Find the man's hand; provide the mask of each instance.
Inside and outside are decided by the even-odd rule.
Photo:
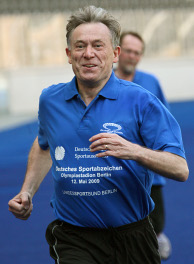
[[[100,134],[95,135],[89,139],[90,142],[94,142],[90,145],[90,148],[91,152],[101,151],[101,152],[95,155],[98,157],[112,156],[121,159],[133,159],[134,154],[136,150],[137,145],[132,143],[131,142],[126,140],[120,136],[116,134],[102,133],[98,133]]]
[[[12,199],[10,200],[8,204],[9,206],[9,211],[12,212],[15,217],[20,219],[23,220],[27,220],[31,214],[33,207],[32,201],[30,193],[26,192],[21,192]]]

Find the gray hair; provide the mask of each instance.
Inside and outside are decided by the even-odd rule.
[[[84,8],[80,8],[75,14],[71,15],[68,21],[68,23],[66,27],[66,38],[68,47],[70,50],[70,41],[71,35],[74,29],[78,26],[85,23],[102,23],[107,26],[110,31],[112,44],[113,48],[116,48],[119,44],[121,28],[119,23],[109,12],[102,8],[97,8],[94,6],[88,6]]]

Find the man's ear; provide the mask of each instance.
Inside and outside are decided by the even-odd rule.
[[[69,64],[72,64],[71,57],[71,49],[70,51],[67,47],[66,50],[66,56],[67,54]]]
[[[120,46],[118,46],[114,49],[113,53],[114,51],[114,56],[113,63],[114,63],[118,62],[119,56],[121,52],[121,50]]]

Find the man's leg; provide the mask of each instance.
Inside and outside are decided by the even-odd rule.
[[[123,226],[115,229],[112,241],[112,243],[115,243],[115,246],[112,247],[112,252],[115,248],[115,257],[116,261],[113,263],[116,264],[160,264],[161,262],[158,250],[158,244],[156,236],[153,227],[150,222],[149,217],[142,220],[125,226]]]
[[[163,231],[165,224],[165,214],[164,203],[163,199],[162,186],[153,185],[151,191],[151,196],[155,204],[155,208],[153,212],[150,215],[151,220],[155,231],[156,232],[159,246],[159,251],[161,258],[161,259],[165,260],[169,258],[171,254],[172,249],[170,241],[167,236],[163,233]]]
[[[63,222],[58,220],[56,220],[48,225],[46,232],[46,238],[48,243],[50,247],[50,256],[54,259],[56,264],[111,264],[111,254],[109,250],[109,243],[105,242],[109,237],[103,236],[103,232],[87,228],[77,227]]]

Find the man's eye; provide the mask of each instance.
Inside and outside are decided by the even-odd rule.
[[[84,48],[84,44],[82,43],[77,43],[75,47],[78,49],[80,49]]]

